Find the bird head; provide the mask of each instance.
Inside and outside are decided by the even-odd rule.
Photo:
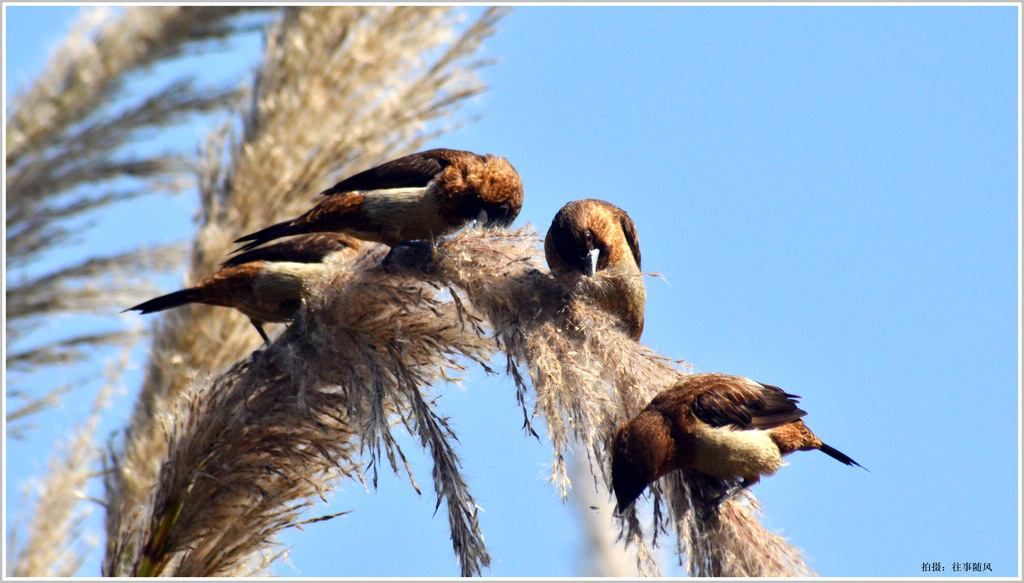
[[[616,497],[616,511],[621,514],[627,508],[640,496],[648,484],[642,479],[640,474],[630,461],[624,459],[620,456],[615,456],[613,460],[612,481],[612,489]]]
[[[620,513],[630,506],[642,493],[651,482],[658,478],[658,469],[665,464],[665,459],[671,456],[671,439],[659,415],[647,412],[643,412],[619,428],[612,445],[612,489],[617,499],[617,509]]]
[[[506,158],[489,155],[483,157],[482,168],[478,167],[474,170],[473,176],[467,178],[467,184],[471,187],[468,195],[459,201],[456,210],[459,216],[468,221],[474,221],[486,227],[507,227],[511,225],[520,212],[523,200],[523,188],[521,178]]]
[[[598,270],[606,265],[609,252],[606,245],[601,242],[591,229],[584,228],[580,229],[570,227],[569,229],[555,231],[552,237],[555,249],[562,261],[572,269],[589,277],[593,277]]]
[[[496,227],[507,228],[513,223],[519,212],[519,208],[506,203],[496,204],[487,203],[483,201],[475,201],[479,203],[469,208],[467,214],[472,215],[471,219],[485,227]]]
[[[571,269],[592,278],[597,271],[607,268],[610,263],[623,254],[622,249],[626,243],[623,221],[629,221],[628,216],[621,209],[603,201],[589,199],[573,201],[562,207],[553,219],[545,240],[545,251],[550,268],[557,271]]]
[[[656,440],[647,423],[637,423],[638,416],[618,429],[611,447],[611,490],[615,495],[616,508],[621,512],[630,506],[656,478],[656,468],[660,465],[659,459],[665,456],[663,440]]]

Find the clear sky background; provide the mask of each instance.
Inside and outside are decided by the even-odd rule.
[[[483,51],[502,60],[482,73],[492,88],[465,111],[484,118],[430,145],[507,155],[523,177],[527,198],[517,222],[544,231],[562,204],[577,198],[603,198],[627,210],[638,227],[645,270],[665,276],[649,279],[645,344],[701,370],[743,375],[801,395],[807,423],[820,437],[871,470],[846,467],[817,452],[794,453],[787,466],[752,489],[765,510],[764,523],[806,553],[810,567],[825,576],[923,576],[921,563],[941,561],[950,577],[953,562],[991,563],[990,576],[1020,576],[1019,145],[1019,13],[1016,7],[520,7],[504,20]],[[570,576],[582,573],[576,515],[549,484],[550,444],[524,436],[512,384],[477,370],[462,386],[440,387],[440,410],[449,414],[460,439],[463,468],[478,503],[494,576]],[[274,571],[283,576],[457,576],[444,511],[435,515],[427,460],[412,459],[425,495],[417,496],[406,479],[383,475],[376,493],[345,483],[316,514],[352,509],[352,514],[285,534],[292,558]],[[42,7],[7,9],[5,78],[14,88],[35,76],[79,9]],[[25,441],[7,443],[7,511],[14,509],[25,480],[44,471],[48,443],[88,410],[93,395],[82,391]],[[191,238],[195,193],[121,209],[110,220],[124,237],[170,240]],[[135,395],[129,390],[110,417],[123,424]],[[106,251],[110,243],[94,236],[73,252]],[[682,575],[665,538],[665,575]],[[138,387],[144,354],[140,349],[126,386]],[[213,124],[172,136],[197,143]],[[258,61],[260,44],[254,41],[239,58]],[[182,283],[178,276],[161,282],[170,290]],[[80,574],[99,575],[95,559]]]

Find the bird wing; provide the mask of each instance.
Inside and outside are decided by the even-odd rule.
[[[298,218],[284,221],[236,239],[236,243],[249,242],[232,253],[246,252],[260,246],[269,241],[284,237],[309,233],[330,232],[338,232],[350,229],[360,230],[362,220],[359,211],[364,198],[363,194],[358,192],[346,192],[329,197]]]
[[[361,209],[365,197],[362,193],[345,191],[336,194],[322,201],[303,215],[292,221],[292,225],[315,225],[319,231],[338,231],[348,228],[359,230],[360,225],[355,224],[363,219]]]
[[[319,263],[329,254],[348,248],[356,248],[359,244],[355,240],[341,233],[315,233],[295,237],[286,241],[262,247],[234,256],[223,263],[221,267],[232,267],[255,261],[267,261],[278,262],[283,261],[299,263]]]
[[[803,417],[807,413],[797,407],[798,396],[787,393],[776,387],[738,378],[734,380],[724,379],[715,379],[693,399],[692,411],[697,418],[714,427],[732,425],[740,429],[767,429],[787,424]]]
[[[321,193],[326,196],[344,192],[413,187],[424,187],[457,158],[466,155],[476,155],[466,152],[444,149],[435,149],[409,155],[393,160],[350,177]]]

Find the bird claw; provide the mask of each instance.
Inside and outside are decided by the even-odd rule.
[[[718,511],[720,507],[734,498],[742,491],[748,488],[753,484],[744,480],[739,483],[729,488],[713,500],[710,505],[703,509],[701,519],[706,522],[711,519]]]

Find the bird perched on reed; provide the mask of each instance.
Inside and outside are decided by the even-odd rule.
[[[595,299],[602,308],[620,318],[628,334],[638,341],[644,329],[645,291],[641,269],[641,257],[636,227],[625,211],[603,200],[585,199],[570,202],[563,206],[555,216],[545,238],[544,251],[549,268],[554,277],[574,277],[580,274],[600,280],[593,292]]]
[[[629,506],[650,483],[672,471],[688,468],[722,480],[742,479],[741,487],[748,487],[758,482],[761,476],[774,474],[782,464],[782,456],[798,450],[818,450],[847,465],[860,465],[848,456],[823,443],[800,419],[807,413],[797,407],[798,396],[787,393],[776,387],[759,383],[742,377],[713,373],[688,375],[675,386],[658,394],[646,408],[619,429],[612,444],[612,484],[620,512]]]
[[[300,217],[276,224],[238,239],[236,243],[247,243],[237,251],[252,249],[272,240],[291,235],[319,232],[341,232],[357,238],[394,246],[401,242],[432,240],[452,233],[474,220],[489,225],[509,226],[518,215],[523,201],[523,188],[520,176],[506,158],[448,149],[435,149],[405,156],[347,178],[321,194],[328,197]]]
[[[128,309],[124,312],[135,310],[143,314],[161,311],[191,303],[196,303],[235,308],[248,317],[267,345],[271,343],[261,324],[268,322],[287,322],[292,320],[310,291],[310,285],[313,279],[327,272],[326,260],[333,255],[358,246],[358,242],[343,234],[321,233],[300,236],[236,256],[225,262],[217,272],[189,288],[158,297]]]

